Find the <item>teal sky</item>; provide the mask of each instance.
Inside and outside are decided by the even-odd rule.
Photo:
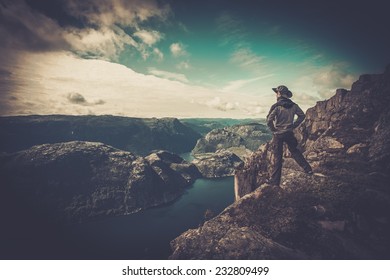
[[[168,0],[83,0],[18,0],[1,3],[0,35],[6,39],[0,44],[2,62],[0,76],[2,83],[0,90],[0,115],[11,115],[37,113],[92,114],[107,114],[148,117],[176,116],[181,117],[263,117],[274,100],[271,88],[285,83],[294,94],[293,99],[306,109],[317,101],[331,97],[337,88],[348,88],[363,73],[381,73],[390,61],[390,40],[387,29],[389,25],[385,1],[376,0],[365,3],[350,1],[299,1],[225,0],[194,1]]]

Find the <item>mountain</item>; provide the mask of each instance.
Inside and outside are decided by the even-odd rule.
[[[214,129],[219,129],[235,125],[243,125],[253,123],[261,123],[265,124],[265,119],[242,119],[220,118],[187,118],[185,119],[180,119],[180,121],[189,127],[201,134],[204,135],[213,130]]]
[[[214,153],[218,150],[222,149],[231,151],[242,158],[247,155],[252,151],[255,151],[262,144],[271,139],[270,133],[268,129],[265,125],[258,123],[247,123],[249,124],[235,125],[228,127],[214,129],[198,140],[192,152],[194,155],[206,153]]]
[[[72,141],[80,141],[101,142],[116,148],[132,152],[139,155],[146,155],[155,150],[167,150],[177,154],[191,151],[197,140],[202,136],[175,118],[164,118],[160,119],[152,118],[148,119],[123,117],[106,115],[107,116],[74,116],[56,115],[40,116],[37,115],[33,116],[24,116],[0,117],[0,151],[7,152],[13,152],[29,148],[35,145],[51,143],[56,143]]]
[[[208,178],[218,178],[230,176],[233,176],[236,168],[242,164],[243,162],[237,155],[230,151],[226,150],[219,150],[214,153],[207,153],[198,155],[192,162],[199,170],[203,177]]]
[[[190,185],[201,176],[195,165],[186,162],[180,157],[166,151],[157,151],[145,157],[139,157],[130,152],[122,151],[101,143],[74,141],[72,142],[38,145],[26,150],[0,156],[0,179],[2,183],[0,190],[1,204],[5,209],[1,214],[17,221],[18,213],[23,217],[23,213],[35,213],[36,217],[44,218],[61,224],[90,221],[99,217],[125,215],[147,208],[171,202],[184,193],[185,187]],[[3,223],[4,228],[8,227]]]
[[[303,173],[299,166],[286,154],[282,175],[282,189],[264,183],[269,176],[268,169],[273,163],[271,142],[264,144],[236,171],[235,180],[236,202],[224,210],[220,215],[206,222],[200,228],[188,230],[170,243],[173,250],[172,259],[390,259],[390,125],[390,65],[383,74],[363,75],[352,85],[351,90],[339,89],[333,97],[328,100],[319,102],[307,111],[306,119],[296,132],[296,136],[300,139],[305,156],[313,167],[315,174],[311,176]]]
[[[221,128],[214,129],[198,140],[192,152],[195,159],[192,161],[200,171],[204,177],[211,178],[215,178],[229,176],[233,176],[235,168],[239,166],[243,163],[243,159],[265,142],[271,138],[269,130],[265,125],[258,123],[247,123],[245,124],[238,124]]]

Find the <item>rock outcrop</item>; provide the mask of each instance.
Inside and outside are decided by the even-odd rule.
[[[152,118],[133,118],[105,115],[107,116],[76,116],[51,115],[47,116],[28,116],[0,117],[0,152],[13,152],[29,148],[35,145],[73,141],[80,141],[101,142],[119,149],[129,151],[136,154],[144,156],[149,154],[153,150],[167,150],[178,154],[191,151],[194,146],[201,135],[183,124],[178,119],[172,118],[164,118],[160,119]]]
[[[184,187],[193,183],[195,179],[201,176],[199,172],[195,166],[186,162],[180,157],[165,151],[157,151],[144,158],[100,143],[75,141],[71,142],[35,146],[27,150],[0,156],[1,199],[10,206],[9,213],[12,217],[12,209],[17,208],[35,212],[57,222],[83,222],[104,216],[125,215],[147,208],[173,201],[184,192]]]
[[[205,223],[202,227],[185,232],[171,243],[173,251],[171,258],[178,259],[390,259],[390,143],[389,139],[390,133],[390,66],[383,74],[362,76],[352,86],[351,90],[337,90],[335,96],[325,101],[318,102],[316,106],[308,110],[306,119],[296,132],[306,156],[316,172],[314,176],[306,175],[286,152],[282,175],[282,188],[273,187],[263,183],[268,177],[269,165],[273,163],[272,150],[272,142],[264,145],[257,151],[236,171],[235,184],[237,201],[215,218]]]
[[[233,176],[236,168],[242,164],[243,162],[239,157],[230,151],[226,150],[219,150],[214,153],[201,154],[196,157],[192,162],[199,170],[204,178],[218,178],[222,177]]]
[[[198,140],[192,152],[194,155],[206,153],[214,153],[218,150],[222,149],[231,151],[242,158],[254,151],[262,144],[271,139],[269,130],[265,125],[254,123],[251,124],[241,125],[236,125],[219,129],[214,129]]]

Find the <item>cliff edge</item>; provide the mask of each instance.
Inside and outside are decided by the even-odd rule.
[[[197,229],[192,229],[184,233],[171,242],[172,251],[171,259],[390,259],[390,190],[389,186],[390,152],[390,66],[383,74],[363,75],[352,85],[351,90],[339,89],[333,97],[328,100],[319,102],[307,111],[305,122],[297,129],[296,134],[301,143],[304,154],[314,169],[315,176],[306,175],[286,153],[282,175],[282,189],[272,187],[263,183],[268,177],[269,165],[273,163],[272,152],[272,141],[263,145],[236,171],[235,182],[236,202],[227,208],[219,215]]]

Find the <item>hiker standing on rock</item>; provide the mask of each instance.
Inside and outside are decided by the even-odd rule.
[[[282,166],[283,150],[283,144],[286,143],[291,154],[294,159],[304,170],[308,174],[314,174],[311,167],[297,147],[298,146],[298,142],[294,135],[293,130],[299,126],[303,122],[305,115],[299,106],[290,99],[292,96],[292,92],[285,86],[281,85],[276,88],[271,88],[276,94],[277,101],[271,108],[267,116],[267,124],[273,134],[273,139],[275,164],[271,173],[270,184],[277,186],[280,185]],[[295,115],[299,117],[294,121]]]

